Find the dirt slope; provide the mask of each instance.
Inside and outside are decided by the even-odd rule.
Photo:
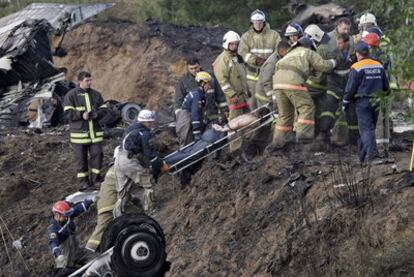
[[[348,162],[357,178],[361,178],[361,170],[354,162],[357,158],[346,151],[314,154],[306,154],[297,149],[291,152],[255,158],[251,163],[239,162],[224,153],[219,159],[207,161],[194,176],[191,183],[184,188],[179,185],[176,178],[162,177],[156,187],[156,195],[160,210],[154,216],[164,228],[167,238],[169,259],[172,263],[171,276],[413,276],[413,267],[413,188],[406,172],[394,173],[390,165],[375,166],[372,171],[369,197],[357,205],[345,205],[340,202],[347,196],[336,196],[339,190],[333,186],[341,184],[331,174],[339,169],[338,156]],[[185,29],[155,22],[139,25],[123,22],[111,23],[90,23],[76,29],[64,39],[69,53],[67,57],[55,60],[59,65],[68,67],[71,79],[80,68],[93,71],[96,88],[104,93],[105,97],[120,100],[146,101],[150,107],[166,109],[171,102],[174,83],[185,68],[183,56],[195,51],[206,68],[220,51],[218,47],[223,30],[199,28]],[[53,260],[47,246],[46,232],[52,203],[77,190],[74,180],[73,156],[67,131],[52,130],[42,134],[17,130],[13,131],[1,130],[0,136],[0,214],[15,239],[22,237],[24,262],[30,269],[30,273],[25,272],[23,262],[11,245],[12,241],[2,227],[13,262],[8,259],[3,242],[0,242],[0,276],[39,276],[53,266]],[[406,137],[397,138],[393,154],[402,168],[407,169],[411,140]],[[80,239],[84,243],[94,227],[95,213],[93,209],[77,220]],[[171,151],[170,145],[175,138],[164,132],[158,140],[163,153]],[[117,138],[106,141],[105,151],[106,165],[112,154]]]
[[[224,30],[216,28],[207,29],[202,27],[184,28],[173,25],[150,21],[146,23],[140,24],[125,22],[97,23],[90,23],[83,25],[67,34],[63,43],[69,54],[63,58],[55,58],[55,63],[59,66],[69,68],[68,78],[76,80],[76,73],[83,69],[90,70],[93,74],[94,86],[103,93],[105,99],[114,99],[120,101],[136,101],[145,103],[152,108],[168,107],[172,100],[176,82],[179,77],[186,72],[185,60],[187,56],[194,55],[198,57],[206,69],[211,70],[211,64],[220,52],[220,43]]]
[[[154,215],[164,228],[168,243],[168,254],[173,266],[168,276],[301,276],[382,276],[410,276],[412,269],[411,257],[414,252],[412,226],[414,219],[412,211],[414,191],[412,187],[400,188],[399,182],[407,173],[392,173],[391,165],[381,165],[374,167],[372,177],[374,181],[368,200],[357,207],[342,205],[334,194],[332,172],[338,168],[338,156],[336,152],[317,155],[295,151],[279,155],[258,157],[250,163],[237,162],[225,154],[217,160],[208,160],[194,176],[191,183],[182,190],[176,179],[166,176],[160,179],[156,191],[160,211]],[[39,135],[31,133],[18,132],[13,135],[2,134],[0,147],[1,187],[0,193],[1,215],[15,238],[23,237],[23,256],[31,271],[31,276],[39,276],[53,266],[51,255],[48,250],[46,232],[52,203],[68,194],[76,191],[73,180],[72,152],[65,133]],[[8,261],[3,244],[0,244],[0,276],[28,276],[16,251],[11,248],[11,240],[7,238],[7,244],[13,256],[13,264]],[[93,209],[78,220],[80,238],[84,243],[94,227],[95,213]],[[392,152],[393,156],[400,160],[400,165],[406,169],[409,153],[407,147],[405,152]],[[116,140],[107,141],[104,154],[109,158]],[[354,172],[358,176],[359,166],[353,165]],[[408,147],[408,140],[399,143]],[[304,159],[306,163],[300,163],[298,159]],[[306,184],[311,186],[305,193]],[[292,180],[298,178],[294,184]]]

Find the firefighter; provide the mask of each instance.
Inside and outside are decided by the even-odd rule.
[[[314,102],[315,108],[315,135],[317,136],[319,133],[319,127],[320,123],[319,120],[323,103],[324,98],[326,94],[326,73],[312,70],[310,75],[306,82],[305,86],[307,86],[309,93],[312,98]],[[305,29],[304,34],[313,40],[316,46],[316,50],[319,55],[324,59],[329,59],[334,57],[332,54],[333,51],[330,45],[329,46],[330,39],[329,35],[323,31],[316,24],[311,24]]]
[[[278,44],[281,40],[280,35],[275,31],[270,29],[270,25],[266,21],[265,14],[259,10],[254,10],[250,16],[251,28],[242,35],[238,51],[239,55],[243,58],[246,64],[246,76],[249,89],[252,96],[249,100],[250,108],[253,109],[256,107],[257,101],[255,93],[257,80],[260,72],[260,68],[271,54],[275,52]]]
[[[191,90],[185,97],[181,107],[182,127],[177,133],[181,141],[199,141],[204,130],[204,122],[203,118],[205,105],[206,101],[205,95],[207,91],[211,89],[212,85],[211,84],[213,80],[212,76],[208,73],[204,71],[201,71],[196,74],[195,80],[198,84],[198,87]]]
[[[375,15],[371,13],[365,13],[359,18],[358,27],[359,33],[353,36],[353,38],[356,43],[362,41],[363,39],[364,34],[369,28],[377,26],[377,23]]]
[[[93,252],[97,250],[101,242],[102,236],[105,230],[107,225],[114,219],[114,210],[118,197],[117,187],[116,185],[117,181],[116,178],[114,165],[112,164],[106,173],[104,181],[103,181],[99,192],[99,196],[97,202],[97,224],[92,234],[88,240],[85,248]],[[138,202],[138,206],[134,204],[134,200],[138,198],[131,198],[125,204],[123,213],[133,213],[142,212],[142,208]]]
[[[303,29],[300,24],[296,23],[297,22],[293,22],[289,24],[286,29],[284,35],[289,41],[291,45],[295,44],[304,34]]]
[[[342,34],[346,34],[350,36],[351,34],[352,21],[349,18],[345,17],[341,17],[337,22],[336,26],[334,30],[328,33],[330,39],[329,43],[330,49],[336,49],[337,47],[337,40],[338,36]],[[354,48],[355,44],[354,39],[351,35],[351,37],[349,41],[351,52],[354,52]]]
[[[250,112],[249,105],[246,100],[250,95],[246,78],[246,72],[242,57],[236,53],[237,51],[240,40],[240,36],[234,31],[228,31],[223,38],[223,46],[224,50],[216,59],[213,64],[214,73],[225,95],[228,104],[229,112],[228,121],[239,115]],[[235,151],[241,147],[241,138],[237,141],[234,141],[230,146],[230,151]]]
[[[64,112],[65,118],[70,124],[70,141],[74,150],[77,173],[77,178],[80,184],[80,190],[85,190],[95,185],[99,187],[100,183],[100,177],[103,155],[103,147],[102,145],[104,133],[98,121],[105,116],[107,106],[103,100],[101,94],[97,91],[91,88],[92,82],[92,78],[90,72],[81,71],[78,76],[79,86],[73,89],[66,94],[64,100]],[[89,153],[89,165],[88,167],[88,155]],[[91,172],[89,173],[89,166]]]
[[[269,145],[268,151],[272,151],[283,147],[293,141],[293,124],[296,117],[298,123],[295,125],[296,133],[296,138],[298,142],[306,143],[312,141],[314,137],[315,114],[315,110],[313,102],[307,88],[304,84],[308,78],[312,69],[323,72],[327,72],[332,71],[336,64],[335,60],[325,60],[317,53],[309,48],[314,44],[310,38],[306,37],[301,37],[291,48],[285,57],[276,64],[276,70],[273,79],[273,87],[276,98],[279,114],[274,131],[273,142]]]
[[[270,103],[273,92],[273,84],[272,79],[275,72],[275,66],[277,62],[286,55],[290,47],[290,45],[286,40],[282,40],[277,47],[277,52],[273,53],[266,61],[261,68],[256,87],[256,96],[257,102],[259,107],[268,103]]]
[[[74,267],[77,263],[86,261],[92,253],[86,249],[81,247],[75,233],[76,229],[76,225],[74,221],[74,218],[85,212],[96,199],[95,197],[93,200],[86,200],[77,204],[72,207],[70,207],[69,203],[65,201],[59,201],[54,204],[52,209],[53,215],[49,226],[47,230],[48,236],[48,245],[55,259],[55,267],[57,268]]]
[[[374,93],[381,91],[385,92],[389,90],[389,83],[383,66],[379,61],[375,60],[370,57],[369,46],[363,42],[359,42],[355,47],[356,54],[358,62],[352,65],[351,70],[344,93],[343,105],[343,109],[346,113],[351,102],[355,103],[357,117],[360,136],[358,144],[358,156],[361,163],[369,162],[375,163],[379,158],[379,154],[376,143],[375,129],[378,116],[378,103],[372,99]]]
[[[130,200],[131,196],[130,192],[134,184],[138,185],[144,190],[143,197],[143,208],[145,212],[150,212],[153,208],[153,184],[162,172],[168,172],[169,168],[155,152],[150,145],[149,141],[151,137],[150,129],[155,122],[155,113],[149,110],[141,110],[135,123],[131,124],[125,131],[122,140],[121,145],[115,150],[115,162],[114,166],[116,178],[117,201],[114,208],[114,215],[116,217],[124,213],[126,203]]]
[[[186,128],[185,122],[183,123],[184,118],[182,118],[181,107],[185,97],[191,90],[198,87],[198,84],[195,79],[196,74],[202,70],[199,60],[194,57],[190,57],[187,61],[187,66],[188,72],[181,77],[176,87],[175,96],[175,100],[176,128],[177,134],[183,132],[179,129]],[[205,93],[206,102],[204,110],[204,124],[206,125],[215,123],[219,124],[223,123],[228,115],[228,108],[226,99],[220,86],[215,77],[212,75],[213,79],[211,85],[213,86]],[[187,141],[179,139],[181,147],[192,141]]]
[[[336,121],[338,120],[333,139],[339,145],[351,142],[355,142],[355,138],[358,136],[356,118],[355,114],[348,113],[349,115],[349,123],[346,119],[344,115],[342,117],[341,106],[344,91],[348,75],[351,67],[356,61],[355,53],[351,52],[350,43],[350,35],[343,33],[336,36],[337,48],[332,52],[333,56],[337,62],[337,66],[333,72],[327,75],[327,92],[324,97],[322,103],[323,103],[320,118],[320,134],[316,138],[325,143],[330,143],[331,131],[334,127]],[[336,141],[340,140],[344,142]]]
[[[390,125],[390,120],[389,116],[391,108],[391,104],[390,101],[383,101],[380,103],[379,112],[376,129],[376,140],[378,148],[383,152],[385,157],[388,157],[389,153],[389,146],[391,134]],[[373,31],[364,36],[363,40],[370,48],[371,57],[376,60],[380,61],[383,65],[389,79],[390,79],[390,75],[388,70],[390,69],[391,61],[390,57],[385,54],[380,47],[381,41],[380,37],[377,32]],[[373,30],[375,28],[371,28],[367,31]],[[393,86],[390,84],[391,88]],[[387,98],[382,98],[384,100]]]

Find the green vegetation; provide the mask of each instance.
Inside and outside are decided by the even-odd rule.
[[[56,0],[47,0],[44,2],[71,4],[112,2],[116,4],[114,8],[110,9],[98,16],[98,20],[105,20],[116,18],[138,22],[143,21],[150,18],[185,26],[194,25],[223,26],[241,31],[247,29],[249,22],[249,14],[256,9],[262,9],[267,14],[267,20],[273,28],[279,27],[292,18],[288,10],[289,0],[274,1],[266,0],[239,0],[229,1],[213,0],[207,1],[183,0]],[[355,10],[363,11],[368,9],[378,16],[379,26],[386,26],[385,32],[390,41],[386,50],[393,60],[393,76],[398,76],[399,82],[403,80],[414,80],[414,57],[413,53],[414,29],[414,0],[383,0],[371,1],[369,8],[359,1],[351,0],[336,0],[338,4],[351,7]],[[0,17],[21,9],[31,3],[41,1],[25,0],[12,0],[8,2],[0,0]],[[312,0],[305,2],[316,4],[323,1]]]

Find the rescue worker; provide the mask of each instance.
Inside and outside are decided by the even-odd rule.
[[[365,13],[359,18],[358,27],[359,33],[353,36],[354,40],[356,43],[362,41],[365,30],[366,31],[370,28],[378,25],[377,24],[377,23],[375,15],[371,13]]]
[[[338,118],[338,127],[334,130],[338,133],[333,136],[336,140],[340,139],[345,142],[341,143],[337,142],[336,144],[343,144],[348,143],[348,135],[351,137],[349,141],[355,141],[357,137],[357,125],[355,113],[348,123],[344,114],[342,117],[341,106],[344,91],[348,75],[351,67],[356,61],[355,54],[351,52],[350,43],[350,35],[343,33],[338,35],[336,39],[337,45],[336,49],[331,53],[337,62],[335,70],[331,73],[327,75],[327,92],[324,97],[322,103],[323,103],[322,110],[320,117],[320,132],[318,139],[326,143],[330,142],[331,132]]]
[[[309,48],[314,44],[310,38],[306,37],[302,37],[299,41],[294,44],[284,58],[277,62],[275,74],[273,78],[273,87],[276,98],[279,114],[274,131],[273,142],[269,146],[267,151],[271,152],[284,146],[293,141],[293,124],[296,117],[297,122],[295,126],[296,132],[296,138],[298,142],[306,143],[312,141],[314,137],[315,114],[315,110],[313,102],[308,90],[304,85],[309,76],[312,69],[323,72],[327,72],[332,71],[336,64],[335,60],[325,60],[317,53]]]
[[[205,127],[203,117],[206,100],[205,95],[208,90],[210,90],[212,86],[211,83],[213,80],[212,76],[208,73],[204,71],[199,71],[196,75],[195,79],[198,84],[198,87],[191,90],[185,97],[181,108],[182,110],[181,112],[183,120],[182,124],[183,128],[181,128],[179,133],[177,133],[181,141],[188,141],[188,142],[200,140]]]
[[[364,14],[359,18],[358,27],[358,28],[361,32],[366,30],[369,28],[376,26],[378,26],[377,23],[375,15],[371,13],[368,12]]]
[[[177,84],[175,92],[175,103],[176,125],[176,133],[184,133],[180,130],[186,127],[185,122],[183,123],[184,118],[182,118],[181,109],[185,96],[193,89],[198,87],[198,84],[195,79],[196,74],[202,70],[199,60],[194,57],[192,57],[187,60],[187,66],[188,72],[182,76]],[[223,123],[228,115],[228,108],[226,99],[222,90],[219,84],[213,75],[212,86],[205,94],[206,102],[203,116],[205,125],[212,124],[219,124]],[[179,137],[180,145],[183,146],[191,142],[183,140]]]
[[[345,17],[341,17],[337,22],[336,26],[334,30],[328,33],[328,34],[330,38],[329,45],[330,49],[336,49],[337,47],[337,39],[339,35],[344,34],[351,36],[351,32],[352,22],[349,18]],[[349,41],[350,51],[354,53],[354,48],[355,44],[354,39],[352,36]]]
[[[54,204],[52,209],[53,215],[51,219],[50,224],[47,230],[49,247],[55,259],[55,267],[57,268],[74,267],[77,263],[86,262],[92,253],[86,249],[81,247],[75,233],[76,229],[76,225],[74,221],[74,218],[87,211],[87,210],[97,198],[92,199],[94,200],[86,200],[77,204],[72,207],[70,207],[69,203],[65,201],[59,201]]]
[[[251,28],[242,35],[238,51],[239,55],[243,58],[246,64],[246,76],[249,89],[252,96],[249,100],[250,108],[252,109],[256,108],[258,99],[256,93],[256,86],[261,67],[270,55],[275,52],[278,44],[281,40],[280,35],[275,31],[270,29],[270,25],[266,21],[265,14],[259,10],[254,10],[250,16]]]
[[[225,95],[228,104],[229,112],[228,121],[239,115],[250,112],[249,105],[245,99],[250,96],[246,78],[246,72],[242,57],[236,53],[237,51],[240,40],[240,36],[234,31],[228,31],[223,38],[223,45],[224,50],[216,59],[213,64],[214,73]],[[230,144],[230,151],[234,151],[240,148],[242,144],[241,139],[240,139]]]
[[[323,103],[324,98],[326,94],[326,73],[312,70],[310,75],[306,82],[305,86],[308,88],[310,96],[312,97],[315,107],[315,136],[319,135],[319,127],[320,123],[319,120]],[[332,54],[333,50],[329,45],[330,39],[329,35],[322,31],[316,24],[311,24],[305,29],[304,34],[313,40],[316,46],[316,50],[319,55],[324,59],[329,59],[334,57]]]
[[[125,131],[122,140],[121,145],[117,147],[114,154],[115,158],[115,162],[114,166],[116,178],[116,189],[118,194],[114,212],[115,217],[124,213],[126,203],[130,200],[131,196],[130,192],[134,183],[144,189],[143,198],[143,208],[145,212],[150,212],[153,208],[153,183],[159,176],[161,172],[168,172],[169,168],[155,152],[150,145],[149,139],[151,138],[150,129],[155,122],[155,113],[149,110],[141,110],[135,123],[131,124]]]
[[[374,102],[372,98],[375,93],[381,91],[385,92],[389,90],[389,83],[383,66],[380,62],[373,59],[369,56],[369,47],[365,42],[360,42],[356,45],[355,49],[358,62],[352,65],[351,70],[344,93],[343,106],[343,110],[346,111],[353,100],[355,104],[358,122],[360,137],[358,144],[358,156],[361,163],[368,161],[374,163],[379,159],[379,154],[376,143],[375,129],[378,116],[378,103]]]
[[[104,133],[98,121],[105,116],[107,106],[104,103],[102,96],[99,92],[91,88],[92,84],[92,78],[90,72],[82,71],[78,75],[79,86],[71,90],[65,95],[64,102],[64,114],[65,118],[70,124],[70,141],[74,150],[77,173],[77,178],[80,184],[80,190],[84,190],[94,186],[99,186],[101,181],[100,177],[103,155],[103,147],[102,145]],[[88,155],[89,153],[89,165],[88,167]],[[89,166],[91,172],[89,173]]]
[[[376,129],[376,137],[377,147],[383,152],[385,157],[388,157],[389,153],[389,146],[391,134],[389,114],[391,109],[391,105],[390,101],[386,98],[382,97],[382,101],[379,107],[379,111]],[[370,48],[371,58],[372,58],[382,63],[386,72],[388,79],[390,79],[390,75],[388,71],[390,68],[391,61],[390,57],[383,52],[380,47],[380,38],[377,32],[372,32],[364,36],[363,40]],[[392,87],[391,83],[389,87]]]
[[[117,180],[116,178],[114,165],[111,165],[108,170],[103,181],[99,192],[99,196],[97,202],[97,224],[92,234],[88,240],[85,248],[91,251],[95,252],[98,248],[101,242],[102,236],[105,230],[107,225],[114,219],[114,210],[118,198],[117,185],[116,187]],[[142,212],[142,208],[140,202],[135,201],[137,198],[131,197],[130,201],[125,204],[125,208],[124,213],[133,213]],[[135,202],[138,206],[134,204]]]
[[[296,23],[297,22],[293,22],[289,24],[286,29],[284,35],[289,41],[291,45],[295,44],[304,34],[303,29],[300,24]]]
[[[275,72],[275,66],[277,62],[286,55],[290,47],[290,45],[286,40],[282,40],[277,47],[277,52],[273,53],[266,61],[261,67],[256,88],[256,96],[257,102],[259,107],[268,103],[272,102],[273,88],[273,83],[272,79]]]

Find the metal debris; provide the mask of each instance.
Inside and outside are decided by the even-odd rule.
[[[49,38],[50,34],[60,35],[83,22],[87,19],[113,6],[115,4],[96,4],[74,5],[50,4],[34,3],[15,13],[0,19],[0,127],[16,127],[24,124],[34,128],[47,127],[62,119],[59,109],[64,94],[73,87],[65,78],[64,71],[53,64],[53,58]]]

